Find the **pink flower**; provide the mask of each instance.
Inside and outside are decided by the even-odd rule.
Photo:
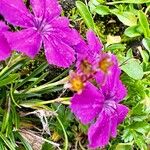
[[[108,75],[105,84],[101,85],[100,89],[99,89],[91,83],[87,81],[86,84],[82,90],[82,92],[74,94],[74,95],[71,101],[71,107],[70,105],[71,110],[80,121],[84,124],[91,124],[88,133],[89,147],[92,148],[104,147],[108,144],[110,137],[116,137],[117,133],[117,126],[121,123],[122,123],[126,116],[128,112],[128,108],[120,103],[126,95],[127,91],[125,87],[122,83],[120,79],[120,74],[121,72],[119,68],[115,64],[111,70],[111,74]]]
[[[78,58],[77,61],[76,65],[77,69],[75,70],[81,74],[86,75],[88,79],[91,78],[95,78],[97,82],[101,85],[102,85],[106,82],[105,81],[109,75],[112,71],[112,69],[114,66],[118,66],[118,64],[116,56],[110,53],[111,52],[107,53],[102,50],[103,46],[101,42],[98,37],[96,37],[95,33],[91,30],[90,29],[87,33],[87,44],[83,41],[79,43],[76,47],[79,49],[83,50],[85,51],[79,51],[78,49],[77,58]]]
[[[76,30],[71,29],[69,26],[69,20],[65,17],[60,17],[61,12],[61,8],[57,1],[58,0],[30,0],[31,7],[33,12],[30,12],[26,7],[22,0],[0,0],[0,13],[4,16],[5,20],[12,24],[12,25],[21,27],[21,30],[16,32],[4,32],[11,47],[11,49],[16,50],[23,53],[32,58],[39,52],[40,48],[44,46],[45,50],[45,53],[48,63],[56,65],[60,67],[69,67],[75,60],[75,51],[72,47],[80,42],[79,36]]]

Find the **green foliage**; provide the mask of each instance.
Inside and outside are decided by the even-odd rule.
[[[142,42],[144,46],[149,52],[150,54],[150,38],[144,38],[142,41]]]
[[[139,21],[140,25],[142,28],[145,38],[150,37],[150,32],[149,23],[147,18],[143,11],[139,11],[138,14]]]
[[[118,17],[118,18],[124,25],[129,26],[133,26],[137,25],[137,19],[134,13],[132,12],[125,11],[121,12],[120,11],[115,9],[115,10],[110,11]]]
[[[91,14],[88,9],[88,8],[85,4],[80,1],[76,1],[76,5],[78,9],[86,24],[88,28],[90,28],[94,30],[95,28],[94,22]]]
[[[119,143],[116,147],[116,149],[114,150],[132,150],[132,143]]]
[[[136,25],[134,26],[133,26],[126,28],[125,32],[124,33],[125,35],[132,38],[132,37],[136,37],[141,35],[142,32],[140,27],[142,26]]]
[[[96,5],[95,12],[98,14],[104,16],[104,15],[108,15],[110,12],[109,7],[107,6],[102,5],[98,5],[97,7]]]
[[[144,74],[142,67],[136,59],[132,58],[123,57],[121,58],[120,59],[121,64],[122,62],[121,69],[131,77],[132,77],[132,78],[137,80],[142,79],[142,78]]]
[[[97,13],[103,17],[104,16],[113,14],[113,15],[117,16],[121,23],[122,22],[125,26],[129,26],[125,31],[124,33],[129,37],[132,37],[141,36],[143,33],[145,37],[146,38],[150,36],[150,32],[148,18],[146,14],[149,10],[149,8],[148,6],[145,13],[141,10],[136,9],[137,6],[135,5],[139,5],[143,3],[149,3],[149,0],[144,0],[146,1],[141,0],[137,1],[132,0],[128,1],[124,0],[125,1],[117,1],[105,3],[98,0],[91,0],[89,3],[89,5],[90,9],[93,14]],[[142,7],[141,5],[140,7]]]

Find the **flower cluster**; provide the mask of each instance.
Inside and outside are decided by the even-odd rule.
[[[76,30],[69,27],[69,22],[68,18],[60,16],[61,12],[61,8],[57,1],[58,0],[30,0],[31,9],[27,9],[27,8],[22,0],[0,0],[0,13],[4,18],[7,23],[12,25],[19,30],[12,32],[4,22],[0,21],[0,60],[4,60],[9,57],[13,50],[23,53],[33,59],[42,47],[45,49],[46,58],[49,64],[51,64],[66,68],[70,66],[76,59],[76,70],[70,73],[69,86],[71,90],[76,92],[72,98],[70,108],[77,118],[84,124],[91,124],[88,132],[89,146],[92,148],[103,147],[108,144],[110,137],[116,137],[117,133],[117,127],[125,118],[128,112],[128,108],[119,102],[126,96],[127,92],[125,87],[120,80],[121,71],[118,65],[117,58],[113,54],[102,51],[103,46],[92,30],[87,31],[87,43],[82,39],[80,35]]]
[[[71,71],[70,80],[70,86],[72,90],[76,91],[71,101],[71,105],[70,107],[72,111],[79,120],[84,124],[90,124],[90,127],[88,131],[89,147],[94,148],[103,147],[108,144],[110,137],[116,137],[117,133],[117,127],[125,118],[128,112],[128,108],[121,104],[119,104],[122,99],[126,96],[127,92],[125,87],[122,83],[120,79],[121,70],[120,69],[116,57],[110,53],[106,53],[102,51],[102,45],[101,43],[91,30],[87,32],[87,42],[88,40],[87,51],[84,52],[86,53],[78,54],[79,58],[77,62],[76,69],[73,73]]]

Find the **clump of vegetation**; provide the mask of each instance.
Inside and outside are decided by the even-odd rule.
[[[74,78],[79,77],[76,71],[78,67],[78,53],[74,54],[75,59],[69,65],[64,61],[68,56],[59,58],[55,53],[54,57],[59,61],[53,62],[46,56],[48,62],[46,61],[45,56],[47,45],[41,43],[41,50],[36,57],[32,59],[18,52],[21,49],[12,49],[18,51],[9,52],[8,56],[0,62],[0,126],[1,130],[0,135],[0,149],[4,150],[8,149],[13,150],[56,150],[60,149],[69,150],[83,150],[88,149],[89,138],[87,133],[90,126],[89,124],[85,125],[81,123],[82,119],[75,118],[78,115],[70,105],[77,94],[82,95],[83,91],[80,91],[85,85],[79,81],[82,81],[86,83],[83,79],[77,78],[79,82],[74,83]],[[121,72],[119,80],[124,84],[127,91],[127,95],[121,103],[129,109],[128,114],[122,123],[118,126],[116,138],[110,138],[109,143],[102,148],[110,150],[128,150],[133,149],[148,150],[150,143],[150,54],[150,28],[149,24],[150,4],[150,0],[125,0],[121,1],[97,0],[82,1],[72,0],[59,0],[62,8],[61,16],[70,18],[70,28],[65,21],[55,27],[63,26],[67,26],[64,32],[68,32],[69,36],[65,42],[67,51],[71,48],[78,49],[75,47],[76,37],[73,42],[69,42],[74,34],[69,34],[69,31],[74,28],[80,33],[85,43],[90,42],[86,38],[86,34],[89,29],[92,30],[103,44],[103,53],[109,54],[110,52],[115,55]],[[4,29],[14,33],[25,29],[19,26],[17,22],[13,25],[13,19],[8,18],[2,9],[0,11],[0,39],[7,34],[1,28],[1,21],[10,29]],[[83,77],[85,79],[100,90],[103,84],[97,85],[97,79],[95,79],[95,74],[86,61],[81,71],[86,71],[91,74]],[[62,42],[68,35],[62,35],[63,30],[58,30],[60,33],[50,38],[62,39],[52,43],[56,50],[58,44]],[[24,3],[33,16],[34,10],[31,0],[26,0]],[[102,66],[101,70],[106,69],[112,65],[107,61],[106,66]],[[86,51],[89,47],[81,45],[80,50]],[[5,0],[1,0],[0,7],[8,2]],[[6,41],[0,42],[0,54],[3,54],[1,45]],[[11,14],[12,17],[16,17],[15,11],[11,11],[15,14]],[[92,53],[86,53],[86,59]],[[68,83],[72,83],[74,87],[69,87]],[[26,42],[26,38],[19,46],[18,47]],[[57,10],[53,8],[53,11],[57,14]],[[47,18],[40,23],[47,22]],[[100,59],[97,56],[93,61]],[[39,32],[44,29],[39,27]],[[44,30],[43,34],[50,31]],[[71,58],[66,61],[70,62]],[[21,0],[18,3],[24,2]],[[7,38],[8,41],[12,39]],[[49,49],[53,51],[52,47]],[[91,124],[97,120],[95,119]],[[37,0],[38,6],[40,5]],[[118,85],[115,86],[116,90]]]

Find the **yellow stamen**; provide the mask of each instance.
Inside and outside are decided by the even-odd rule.
[[[82,60],[80,66],[81,71],[86,74],[88,74],[92,73],[92,65],[86,60]]]
[[[111,59],[107,57],[108,58],[105,58],[99,62],[99,67],[104,73],[108,73],[109,67],[111,67],[113,63],[109,60]]]
[[[84,82],[82,80],[81,76],[76,76],[71,79],[70,80],[71,88],[73,91],[80,92],[84,87]]]

